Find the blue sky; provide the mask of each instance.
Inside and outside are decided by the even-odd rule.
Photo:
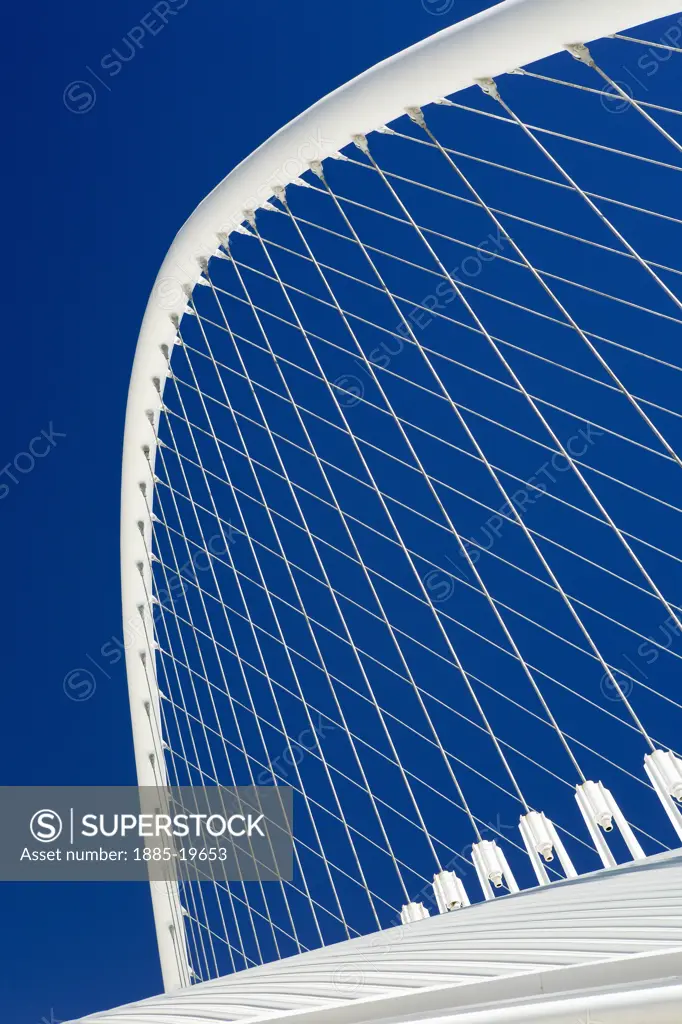
[[[5,14],[10,26],[5,61],[5,161],[7,271],[14,283],[6,306],[5,389],[0,411],[3,466],[52,424],[56,445],[0,502],[7,631],[2,645],[3,713],[0,729],[0,779],[6,784],[134,782],[124,667],[100,651],[121,632],[118,560],[118,511],[121,449],[126,392],[139,324],[154,277],[173,234],[205,193],[258,144],[311,103],[364,68],[446,24],[487,5],[460,2],[445,16],[429,15],[417,0],[394,2],[347,0],[343,5],[300,2],[295,9],[269,0],[258,5],[189,0],[156,36],[146,33],[134,56],[115,76],[115,48],[126,57],[151,4],[134,2],[92,6],[78,0],[66,7],[13,5]],[[67,1018],[157,992],[160,984],[148,898],[143,886],[0,884],[0,1018],[20,1024]],[[63,94],[76,81],[94,82],[88,66],[99,72],[94,106],[81,115],[67,110]],[[97,682],[93,697],[81,703],[66,698],[62,680],[70,670],[90,666]],[[77,99],[85,89],[77,86],[66,94]]]
[[[96,6],[77,0],[66,7],[16,5],[10,13],[5,58],[5,251],[12,288],[5,299],[5,388],[0,413],[0,463],[17,461],[17,472],[0,494],[6,632],[2,644],[3,715],[0,721],[0,784],[118,784],[135,782],[125,679],[118,641],[121,631],[118,547],[120,464],[126,393],[139,324],[155,274],[175,231],[201,199],[240,159],[312,102],[387,55],[490,5],[466,0],[350,0],[325,5],[302,0],[294,6],[266,0],[256,5],[180,0],[160,30],[145,1]],[[147,890],[141,885],[0,885],[0,1019],[17,1024],[50,1024],[158,992],[160,983]]]

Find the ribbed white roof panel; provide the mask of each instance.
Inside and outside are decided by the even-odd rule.
[[[677,1003],[677,1017],[655,1016],[653,989],[674,1001],[673,980],[682,981],[682,854],[665,854],[640,863],[473,906],[457,912],[356,939],[85,1018],[88,1024],[208,1024],[301,1017],[301,1024],[354,1024],[359,1021],[404,1020],[411,1016],[459,1018],[487,1006],[486,1013],[521,998],[526,1001],[551,994],[566,996],[600,990],[615,999],[634,984],[644,985],[650,1021],[682,1020],[682,1002]],[[528,1011],[525,1020],[562,1020],[545,1010],[536,1018]],[[626,1011],[620,1007],[614,1020],[629,1021]],[[599,1019],[610,1021],[607,1007]]]

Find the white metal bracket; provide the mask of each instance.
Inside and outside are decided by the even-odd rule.
[[[434,893],[440,914],[444,914],[471,904],[463,884],[454,871],[442,871],[434,875],[433,884]]]
[[[400,915],[402,924],[409,924],[430,917],[430,911],[420,902],[411,902],[402,906]]]
[[[482,840],[472,845],[472,859],[486,900],[491,900],[495,898],[494,889],[501,889],[505,884],[510,893],[518,892],[519,888],[507,861],[504,853],[495,841]]]
[[[561,840],[553,823],[547,818],[543,812],[532,811],[520,817],[519,827],[523,841],[532,863],[537,879],[541,885],[549,884],[550,879],[544,864],[553,862],[555,850],[567,879],[577,877],[577,872]]]
[[[616,867],[617,863],[602,833],[612,832],[615,821],[634,860],[645,859],[646,855],[609,790],[605,788],[601,782],[587,781],[576,786],[576,799],[597,851],[605,867]]]
[[[682,813],[679,805],[682,801],[682,760],[671,751],[657,750],[644,756],[644,768],[678,836],[682,841]]]

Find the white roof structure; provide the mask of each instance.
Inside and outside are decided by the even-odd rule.
[[[349,1024],[361,1021],[447,1020],[458,1024],[553,1021],[559,1024],[678,1024],[682,1016],[682,854],[663,854],[643,862],[530,891],[356,939],[85,1018],[88,1024],[209,1024],[285,1020],[293,1024]]]

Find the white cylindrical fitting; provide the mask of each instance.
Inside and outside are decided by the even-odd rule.
[[[646,855],[628,822],[608,789],[600,782],[588,781],[576,786],[576,798],[593,841],[605,867],[615,867],[617,863],[600,829],[606,832],[612,831],[615,822],[623,837],[630,853],[635,860],[644,859]]]
[[[487,900],[494,898],[493,887],[497,889],[502,888],[505,883],[510,892],[518,892],[518,886],[504,854],[495,841],[482,840],[472,845],[472,858],[484,895]]]
[[[645,767],[649,766],[654,769],[665,787],[667,793],[676,801],[682,802],[682,760],[671,751],[657,750],[655,752],[645,755]]]
[[[525,823],[529,840],[536,853],[542,857],[545,862],[551,862],[554,858],[554,840],[550,826],[543,812],[531,811],[521,817],[521,822]]]
[[[503,883],[504,869],[499,857],[499,851],[494,841],[482,841],[474,845],[473,849],[488,881],[496,888],[502,887]]]
[[[434,876],[433,883],[434,893],[439,911],[442,914],[470,905],[470,902],[463,884],[454,872],[448,871],[442,871]]]
[[[430,914],[429,910],[420,902],[410,902],[402,907],[400,916],[402,924],[407,924],[428,918]]]
[[[538,882],[542,885],[549,885],[550,879],[545,864],[553,861],[556,853],[560,864],[567,878],[577,877],[577,873],[568,853],[558,834],[553,822],[542,812],[531,811],[520,817],[519,827],[523,841],[533,866]]]
[[[577,791],[582,794],[584,805],[590,816],[592,821],[606,832],[613,831],[613,814],[603,787],[600,782],[586,781],[576,787]]]
[[[657,750],[646,755],[644,759],[644,767],[657,795],[663,806],[678,837],[682,840],[682,809],[678,805],[682,800],[682,760],[671,751]]]

